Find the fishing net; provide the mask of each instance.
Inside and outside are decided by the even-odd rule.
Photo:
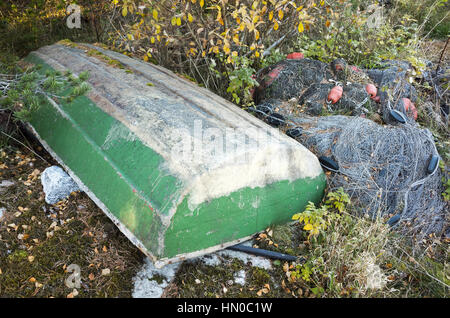
[[[359,211],[372,217],[382,216],[400,231],[420,239],[432,232],[440,236],[449,226],[449,205],[443,200],[442,193],[444,189],[441,181],[443,173],[439,167],[430,163],[439,157],[431,132],[427,129],[421,129],[415,122],[413,113],[405,109],[403,98],[415,100],[415,90],[405,79],[406,73],[402,74],[399,64],[394,63],[371,77],[373,82],[386,88],[381,94],[380,104],[370,99],[361,82],[350,82],[332,72],[336,81],[345,81],[342,99],[336,104],[327,103],[327,94],[336,83],[325,83],[326,75],[320,82],[299,85],[303,88],[300,94],[268,94],[271,98],[261,100],[259,104],[250,110],[270,124],[279,128],[314,152],[320,158],[326,158],[337,164],[337,169],[328,166],[328,183],[331,191],[341,187],[350,195],[353,203]],[[394,108],[405,115],[405,123],[399,123],[390,113]],[[342,113],[353,116],[336,115]],[[333,62],[330,69],[337,64]],[[281,73],[272,83],[279,79]]]
[[[295,99],[302,108],[303,113],[311,115],[343,114],[355,116],[378,113],[384,122],[391,124],[395,122],[391,115],[391,111],[395,110],[403,114],[406,121],[415,121],[417,114],[414,104],[417,100],[417,93],[414,87],[409,82],[413,68],[408,62],[398,61],[386,61],[381,64],[380,69],[362,70],[355,66],[349,65],[342,59],[337,59],[329,64],[309,59],[300,59],[298,60],[283,60],[258,72],[257,79],[259,85],[254,92],[254,102],[258,105],[268,100],[285,100]],[[336,104],[326,103],[331,89],[337,85],[343,86],[343,95]],[[378,87],[377,99],[371,99],[366,90],[366,84],[373,84]],[[411,102],[412,106],[405,105],[405,98]]]
[[[331,70],[328,65],[317,60],[305,59],[297,60],[283,60],[273,65],[267,67],[258,72],[257,79],[259,86],[255,89],[254,98],[256,104],[268,99],[275,98],[285,100],[300,96],[305,89],[316,83],[327,82],[328,79],[333,77]]]
[[[427,115],[432,118],[432,122],[438,126],[438,128],[448,131],[450,97],[449,81],[450,75],[450,68],[448,65],[444,67],[436,66],[438,67],[431,67],[431,65],[423,74],[422,84],[427,84],[430,88],[432,99],[433,100],[426,103],[424,109]]]

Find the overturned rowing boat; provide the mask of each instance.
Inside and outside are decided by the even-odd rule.
[[[65,42],[44,47],[30,54],[25,60],[30,63],[42,66],[40,71],[52,70],[65,71],[70,69],[75,75],[88,70],[90,74],[88,82],[92,88],[86,96],[80,96],[71,102],[49,99],[33,115],[29,126],[45,147],[69,173],[79,185],[114,222],[126,236],[159,266],[224,248],[242,241],[272,224],[288,222],[293,214],[303,209],[309,201],[318,202],[322,197],[326,181],[318,159],[303,146],[227,101],[163,68],[128,57],[122,54],[91,45]]]

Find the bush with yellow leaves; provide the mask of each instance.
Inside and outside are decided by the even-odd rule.
[[[292,219],[304,224],[303,229],[309,232],[308,240],[312,236],[316,236],[320,234],[321,231],[327,230],[328,225],[335,220],[340,218],[343,212],[345,212],[347,207],[350,203],[350,199],[347,193],[345,193],[342,187],[335,192],[328,192],[326,203],[317,208],[313,202],[309,202],[304,211],[293,215]]]
[[[122,18],[122,29],[112,33],[110,39],[115,47],[136,53],[147,61],[151,61],[194,79],[199,83],[239,104],[246,104],[251,102],[250,88],[256,84],[252,76],[264,57],[288,35],[295,35],[309,29],[314,22],[312,11],[317,11],[326,6],[324,1],[270,0],[173,0],[153,1],[113,0]]]
[[[418,56],[417,47],[419,31],[416,19],[395,7],[386,8],[374,0],[192,0],[113,0],[115,15],[110,19],[115,25],[115,31],[109,34],[109,42],[115,47],[172,70],[208,88],[218,94],[242,106],[252,104],[251,88],[258,84],[252,76],[261,68],[293,51],[301,51],[307,57],[329,62],[338,57],[343,57],[351,64],[374,68],[381,59],[405,59],[410,61],[414,67],[420,68],[424,66]]]

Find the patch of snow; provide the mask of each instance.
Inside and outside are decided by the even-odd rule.
[[[146,257],[145,262],[140,270],[133,279],[134,287],[132,294],[133,298],[160,298],[166,288],[176,275],[178,269],[182,262],[167,265],[159,269],[155,267],[151,260]],[[242,252],[225,249],[217,252],[186,260],[185,262],[194,262],[199,261],[208,266],[219,266],[231,262],[231,259],[239,259],[245,264],[249,264],[254,267],[258,267],[267,270],[272,269],[271,261],[266,258]],[[246,280],[246,274],[244,269],[234,273],[234,283],[244,286]],[[252,246],[252,240],[241,244],[249,246]]]
[[[13,182],[9,180],[2,180],[0,183],[0,187],[8,187],[14,185],[14,182]]]
[[[222,262],[222,261],[217,254],[218,253],[211,253],[213,254],[209,254],[199,257],[198,259],[204,263],[205,265],[212,266],[217,266],[221,264]]]
[[[4,214],[5,211],[6,213],[6,208],[0,208],[0,220],[3,216]]]
[[[192,259],[192,261],[199,260],[206,265],[213,266],[217,266],[225,262],[226,262],[226,258],[233,258],[241,260],[244,264],[251,263],[252,266],[257,267],[268,270],[272,268],[271,261],[266,258],[242,252],[225,249],[220,251],[202,256],[198,258]],[[251,240],[246,242],[242,243],[242,245],[251,246],[253,241]]]
[[[134,285],[134,289],[132,295],[133,298],[160,298],[163,293],[165,288],[167,287],[174,277],[181,263],[176,263],[167,265],[160,269],[157,269],[154,265],[150,260],[151,259],[146,258],[143,266],[141,269],[133,279]],[[159,280],[163,280],[159,283],[158,282]]]
[[[45,194],[45,201],[49,204],[54,204],[65,198],[69,196],[72,192],[80,190],[78,186],[68,174],[61,168],[57,166],[51,166],[44,170],[41,176],[41,182],[43,186],[43,190]]]
[[[234,283],[238,284],[242,286],[244,286],[246,281],[246,274],[244,270],[241,270],[234,274]]]
[[[224,250],[217,253],[220,255],[241,260],[244,264],[250,263],[254,267],[258,267],[266,270],[270,270],[272,267],[271,262],[269,259],[262,257],[253,255],[238,251],[226,250]]]

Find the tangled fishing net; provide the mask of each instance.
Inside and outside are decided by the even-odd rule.
[[[336,165],[323,165],[329,171],[328,182],[331,192],[342,186],[351,197],[352,201],[361,213],[385,218],[400,231],[420,239],[434,232],[438,236],[448,229],[449,207],[442,197],[443,188],[442,179],[443,173],[437,164],[439,157],[431,132],[427,129],[420,128],[415,122],[415,108],[404,106],[405,98],[409,101],[416,101],[417,97],[414,87],[405,80],[406,72],[404,63],[390,63],[384,70],[374,70],[352,82],[347,72],[335,72],[336,65],[344,65],[339,70],[346,69],[345,61],[336,61],[329,65],[317,61],[309,62],[295,61],[282,61],[281,64],[286,66],[278,72],[272,73],[276,66],[262,72],[263,76],[259,76],[260,89],[255,92],[256,98],[259,102],[251,111],[272,125],[279,128],[303,144],[318,156],[319,160],[326,159]],[[327,102],[328,93],[339,81],[343,87],[342,98],[335,104]],[[370,98],[365,90],[364,81],[385,87],[383,91],[379,90],[377,102]],[[393,117],[392,110],[396,110],[402,114],[403,124]],[[281,83],[266,92],[261,91],[276,83],[279,78]],[[301,75],[310,72],[315,73],[316,82],[311,75],[305,79]],[[348,115],[323,116],[331,113]],[[314,65],[313,69],[308,71],[306,65]],[[277,75],[272,79],[269,75],[269,81],[267,74]],[[352,71],[364,73],[353,67]],[[298,83],[291,77],[297,77]]]

